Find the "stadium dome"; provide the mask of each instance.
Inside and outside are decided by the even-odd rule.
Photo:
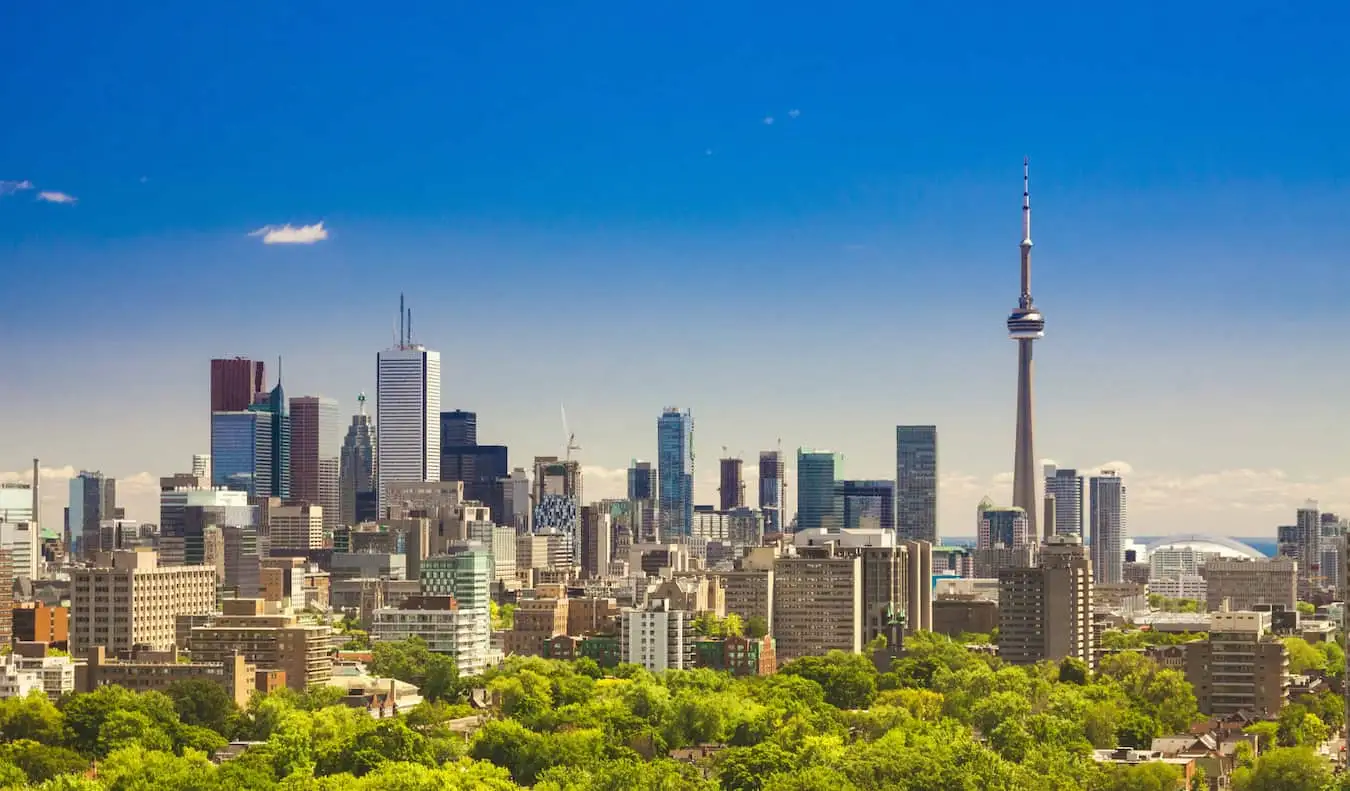
[[[1199,552],[1214,553],[1226,558],[1241,559],[1262,559],[1266,557],[1263,553],[1244,543],[1225,537],[1206,534],[1184,534],[1163,537],[1156,539],[1145,546],[1146,554],[1162,549],[1193,549]]]

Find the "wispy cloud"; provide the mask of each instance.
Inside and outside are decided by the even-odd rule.
[[[763,123],[770,126],[774,124],[775,120],[773,116],[767,116],[763,119]]]
[[[791,109],[788,113],[789,118],[795,119],[801,116],[801,112],[799,109]]]
[[[25,180],[0,180],[0,196],[10,195],[20,191],[29,190],[34,186],[31,181]]]
[[[261,237],[264,244],[311,244],[328,239],[328,232],[322,221],[315,224],[295,227],[289,224],[278,226],[266,226],[250,233],[251,237]]]
[[[40,191],[37,196],[38,201],[61,204],[73,204],[77,202],[77,198],[64,192],[56,191]]]

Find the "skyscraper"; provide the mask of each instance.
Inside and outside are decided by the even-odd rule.
[[[281,496],[273,488],[273,421],[270,413],[257,411],[234,411],[212,413],[212,485],[245,492],[254,497]]]
[[[935,545],[938,541],[937,514],[938,464],[936,427],[931,425],[911,425],[896,427],[896,528],[901,539],[926,541]]]
[[[693,423],[691,412],[668,406],[657,421],[658,467],[658,514],[661,540],[681,541],[691,535],[693,522],[693,472],[694,468]]]
[[[257,397],[253,405],[249,407],[249,411],[265,415],[270,424],[270,463],[265,472],[270,481],[270,495],[287,499],[291,498],[291,420],[289,406],[282,385],[279,380],[277,385],[270,391]]]
[[[1045,493],[1054,496],[1055,517],[1054,522],[1055,533],[1061,535],[1075,535],[1083,539],[1084,478],[1074,469],[1061,469],[1052,464],[1046,464],[1043,469],[1045,481],[1044,486]]]
[[[644,542],[656,542],[660,539],[656,517],[656,493],[657,489],[656,472],[651,463],[633,459],[628,470],[628,483],[627,496],[631,517],[630,523],[631,541],[639,543]]]
[[[1321,586],[1321,527],[1318,502],[1309,500],[1296,511],[1296,526],[1298,530],[1298,577],[1301,585],[1311,587],[1306,592],[1310,594]]]
[[[798,449],[797,462],[797,531],[821,528],[836,530],[840,527],[836,512],[835,486],[842,459],[842,455],[826,450],[803,449]]]
[[[339,478],[340,500],[340,524],[351,526],[366,521],[373,521],[378,519],[374,476],[375,434],[369,415],[365,412],[365,393],[358,395],[359,413],[353,416],[341,449]]]
[[[330,531],[341,523],[339,483],[342,443],[337,402],[333,399],[311,396],[303,396],[290,399],[290,473],[291,477],[290,494],[292,500],[318,505],[323,509],[324,528]]]
[[[1024,161],[1023,239],[1020,244],[1021,256],[1021,290],[1018,306],[1010,315],[1007,321],[1008,335],[1018,343],[1018,377],[1013,502],[1014,506],[1023,508],[1027,514],[1031,535],[1037,535],[1033,410],[1033,342],[1044,336],[1045,322],[1044,316],[1034,305],[1031,290],[1031,241],[1028,161]]]
[[[376,473],[380,516],[386,511],[389,484],[397,482],[440,481],[440,425],[441,385],[440,354],[412,341],[407,326],[410,322],[410,311],[405,317],[400,299],[400,337],[397,346],[377,354],[377,418],[378,432]]]
[[[116,480],[99,472],[82,471],[70,481],[69,500],[69,519],[67,528],[66,545],[69,549],[75,541],[77,552],[87,558],[100,549],[100,523],[104,520],[114,519],[116,515]]]
[[[720,459],[720,484],[719,488],[720,510],[727,511],[743,507],[745,503],[745,486],[743,478],[743,459],[731,457]]]
[[[469,446],[477,446],[477,417],[475,412],[459,410],[441,412],[441,433],[442,447]]]
[[[475,412],[456,410],[441,413],[440,481],[464,481],[466,499],[478,501],[490,508],[494,519],[501,520],[504,510],[504,498],[498,481],[507,476],[510,469],[507,446],[498,445],[479,445],[477,441],[477,417]]]
[[[836,482],[835,493],[841,514],[841,526],[845,529],[861,529],[866,528],[894,531],[896,526],[894,508],[896,500],[895,482],[887,480],[843,480]]]
[[[759,455],[759,489],[758,506],[765,514],[765,532],[770,533],[781,533],[785,527],[784,512],[784,466],[781,451],[761,451]]]
[[[1126,488],[1118,474],[1113,470],[1103,470],[1100,474],[1089,479],[1090,505],[1090,531],[1092,567],[1096,573],[1095,581],[1099,583],[1118,583],[1122,581],[1125,542],[1127,538],[1126,517]]]
[[[236,357],[229,359],[211,359],[211,412],[234,411],[245,411],[253,404],[256,397],[265,390],[265,367],[263,362]]]

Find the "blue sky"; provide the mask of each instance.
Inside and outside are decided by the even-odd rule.
[[[1113,461],[1130,472],[1132,532],[1272,533],[1307,496],[1350,510],[1344,399],[1350,142],[1350,53],[1341,45],[1350,12],[1338,4],[1200,3],[862,6],[586,3],[522,10],[437,3],[403,5],[388,15],[358,4],[239,3],[210,7],[145,2],[128,9],[94,3],[30,4],[9,10],[0,62],[0,182],[32,184],[0,197],[0,265],[4,271],[0,470],[21,471],[35,454],[54,469],[95,467],[122,476],[141,516],[154,519],[151,477],[176,471],[207,445],[207,359],[215,355],[284,356],[288,392],[329,394],[353,408],[357,391],[373,391],[374,352],[389,343],[399,290],[408,291],[419,339],[446,355],[445,406],[477,409],[485,440],[508,442],[519,465],[562,444],[557,405],[565,401],[588,467],[587,493],[614,494],[628,458],[655,456],[655,418],[667,403],[695,410],[699,500],[711,501],[719,446],[750,456],[776,441],[843,451],[851,477],[884,477],[892,471],[896,422],[938,423],[942,441],[942,531],[969,536],[980,495],[1009,498],[1015,352],[1001,325],[1015,303],[1021,156],[1032,157],[1036,298],[1049,323],[1038,353],[1038,455],[1087,469]],[[329,238],[311,245],[264,245],[255,229],[323,223]]]

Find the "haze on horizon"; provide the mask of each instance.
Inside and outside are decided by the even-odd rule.
[[[1082,8],[1078,5],[836,8],[826,17],[783,6],[599,6],[511,11],[423,4],[394,18],[281,5],[261,15],[235,7],[117,8],[91,3],[15,8],[0,80],[0,101],[15,113],[0,129],[0,262],[6,275],[0,356],[0,478],[25,480],[34,455],[47,467],[43,517],[59,525],[68,477],[84,467],[117,476],[130,517],[156,521],[156,481],[208,450],[207,360],[224,355],[283,361],[287,393],[334,396],[350,415],[360,391],[374,396],[375,352],[390,345],[399,292],[407,292],[421,342],[443,353],[443,407],[478,411],[481,441],[510,445],[513,467],[562,450],[561,403],[581,444],[587,499],[621,495],[630,458],[655,459],[655,419],[667,404],[694,410],[697,503],[713,502],[721,450],[745,456],[751,493],[757,453],[783,443],[795,500],[792,453],[799,445],[842,451],[848,478],[893,477],[896,423],[939,426],[941,533],[972,536],[978,500],[1011,501],[1016,351],[1003,324],[1017,299],[1022,156],[1031,156],[1036,301],[1049,326],[1036,347],[1036,456],[1085,470],[1111,466],[1125,474],[1131,535],[1203,532],[1268,539],[1310,497],[1328,511],[1350,511],[1349,434],[1340,395],[1350,387],[1345,252],[1350,246],[1349,52],[1340,44],[1350,7],[1215,6]]]

